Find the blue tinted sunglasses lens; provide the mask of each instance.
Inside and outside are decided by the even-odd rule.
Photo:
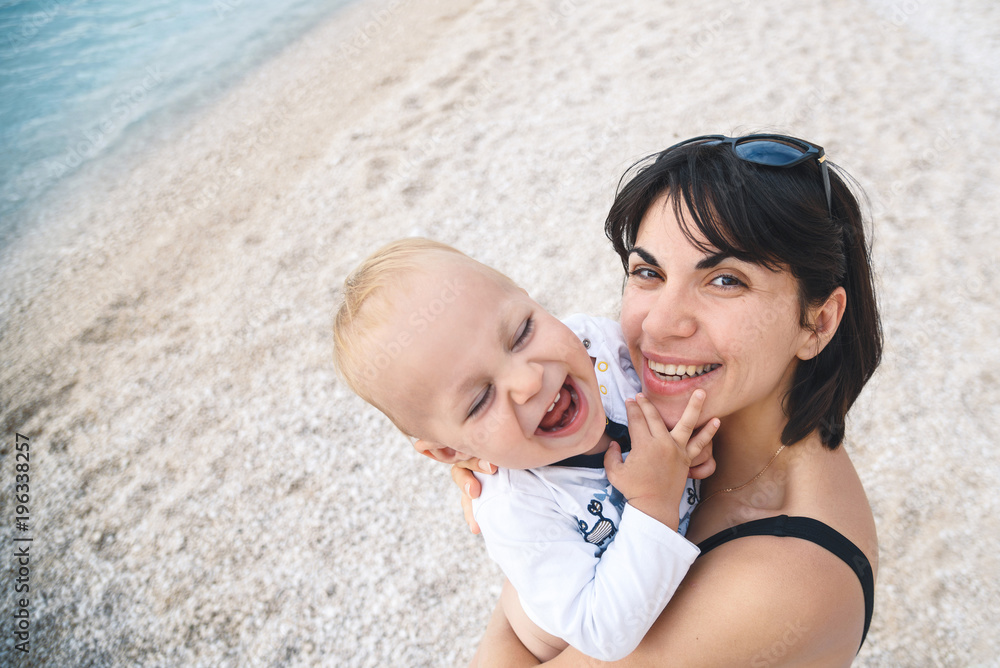
[[[828,211],[832,217],[832,196],[828,168],[822,147],[795,138],[779,135],[751,135],[741,138],[732,138],[721,135],[704,135],[680,142],[670,147],[659,154],[657,161],[663,159],[675,149],[691,144],[700,144],[706,146],[728,144],[739,158],[748,162],[771,167],[791,167],[813,157],[819,162],[827,203]]]
[[[801,148],[771,140],[759,140],[736,143],[733,148],[737,155],[744,160],[760,164],[779,167],[789,165],[801,159],[806,152]]]

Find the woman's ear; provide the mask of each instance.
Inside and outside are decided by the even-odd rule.
[[[418,439],[412,444],[416,451],[430,458],[440,462],[451,464],[472,459],[472,456],[434,442],[426,440]]]
[[[847,295],[844,287],[837,287],[822,305],[810,309],[809,321],[811,328],[809,336],[797,353],[797,357],[802,360],[808,360],[814,358],[824,349],[838,329],[846,308]]]

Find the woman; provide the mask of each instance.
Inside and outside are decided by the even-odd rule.
[[[621,665],[731,666],[849,666],[864,639],[871,615],[878,546],[873,516],[857,473],[842,445],[845,415],[880,361],[882,340],[861,213],[855,196],[836,173],[830,173],[821,147],[790,137],[756,134],[745,138],[701,137],[683,142],[635,165],[625,176],[604,227],[627,271],[621,311],[622,328],[645,393],[670,427],[675,424],[692,392],[699,387],[708,392],[703,417],[719,416],[723,422],[713,442],[717,471],[702,483],[701,500],[686,534],[703,552],[639,648]],[[533,665],[498,609],[493,615],[477,655],[480,665]],[[569,648],[551,664],[577,666],[598,663]],[[479,488],[470,472],[455,468],[452,475],[460,487]],[[691,367],[703,367],[701,375],[691,375]]]

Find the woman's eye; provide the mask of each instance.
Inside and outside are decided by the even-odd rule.
[[[522,325],[513,344],[512,349],[516,350],[523,346],[529,339],[534,329],[534,321],[533,317],[528,317]]]
[[[725,288],[733,288],[745,286],[745,283],[739,279],[731,275],[719,275],[712,280],[710,284]]]
[[[485,411],[488,406],[493,393],[493,386],[491,385],[484,389],[474,403],[468,417],[473,418]]]
[[[629,271],[629,276],[632,277],[641,279],[652,280],[659,278],[659,274],[651,268],[640,266]]]

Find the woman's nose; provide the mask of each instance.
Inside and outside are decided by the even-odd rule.
[[[525,404],[541,390],[543,382],[544,372],[542,365],[536,362],[527,362],[516,366],[511,370],[510,393],[513,400],[519,404]]]
[[[692,296],[679,289],[671,289],[667,287],[660,292],[643,321],[643,331],[654,340],[672,337],[680,337],[684,338],[692,336],[697,329],[697,321],[692,303]]]

